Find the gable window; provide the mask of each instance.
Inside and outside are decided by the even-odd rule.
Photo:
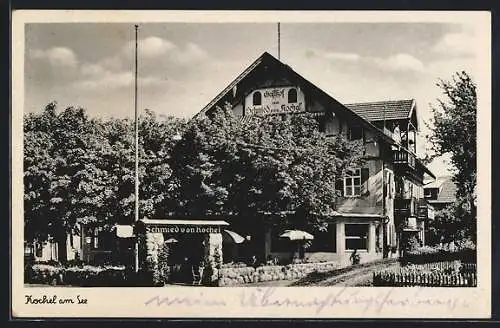
[[[368,238],[369,224],[345,224],[345,246],[346,250],[368,250]]]
[[[257,91],[253,93],[253,104],[254,106],[261,105],[262,103],[262,96],[260,92],[258,91]]]
[[[344,178],[344,196],[347,197],[360,196],[361,194],[361,169],[354,169],[356,170],[348,171],[345,177]]]
[[[293,88],[288,91],[288,103],[296,103],[297,101],[297,90]]]
[[[352,126],[348,128],[348,139],[351,140],[357,140],[362,139],[363,135],[363,130],[361,126]]]

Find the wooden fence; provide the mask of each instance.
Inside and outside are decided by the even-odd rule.
[[[400,272],[375,272],[373,275],[373,286],[380,286],[409,287],[417,286],[436,287],[477,287],[477,273],[465,273],[447,274],[441,273],[419,272],[404,273]]]
[[[463,263],[460,261],[443,261],[438,262],[404,266],[395,270],[374,272],[373,277],[373,286],[391,286],[406,287],[417,286],[440,287],[473,287],[477,286],[477,263]]]
[[[407,269],[411,268],[415,268],[415,271],[429,271],[436,270],[445,272],[448,271],[457,271],[457,273],[472,273],[477,272],[477,263],[463,263],[458,260],[456,261],[445,261],[412,265],[402,266],[401,271],[409,270]]]

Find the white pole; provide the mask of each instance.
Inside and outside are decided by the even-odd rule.
[[[135,63],[134,96],[135,127],[134,129],[135,135],[134,137],[135,141],[135,223],[139,222],[139,175],[138,171],[139,167],[138,163],[139,159],[138,151],[139,153],[138,134],[138,112],[137,87],[138,65],[138,25],[135,25]],[[136,239],[135,248],[135,272],[138,272],[139,268],[139,241],[140,240]],[[135,237],[138,238],[138,236]]]

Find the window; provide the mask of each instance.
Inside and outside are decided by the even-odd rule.
[[[255,91],[257,92],[254,92],[253,97],[253,105],[261,105],[262,103],[262,96],[260,92],[259,91]]]
[[[297,101],[297,93],[296,89],[293,88],[288,91],[288,103],[296,103]]]
[[[345,244],[346,250],[367,250],[368,242],[367,243],[368,237],[369,224],[345,224]]]
[[[357,140],[362,139],[363,135],[363,130],[361,126],[352,126],[348,128],[348,139],[351,140]]]
[[[344,196],[347,197],[360,196],[361,194],[361,169],[355,169],[355,170],[348,172],[344,178]]]

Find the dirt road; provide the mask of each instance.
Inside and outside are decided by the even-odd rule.
[[[254,287],[267,286],[280,287],[291,286],[295,287],[304,286],[308,286],[312,287],[317,286],[346,286],[350,287],[361,286],[371,286],[372,282],[373,272],[382,269],[397,268],[399,264],[396,259],[385,259],[383,260],[351,266],[323,273],[318,273],[314,272],[303,278],[294,280],[270,281],[238,285],[241,287]]]

